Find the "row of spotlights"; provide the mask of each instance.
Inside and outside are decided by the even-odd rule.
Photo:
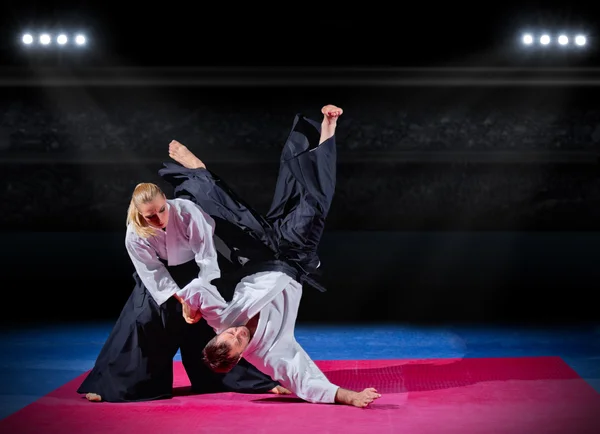
[[[42,45],[47,45],[51,44],[52,40],[52,36],[47,33],[43,33],[38,36],[38,42]],[[22,36],[22,42],[26,45],[30,45],[34,43],[35,39],[32,34],[27,33]],[[56,42],[60,45],[64,45],[68,43],[69,39],[66,34],[60,34],[56,36]],[[77,34],[74,38],[75,44],[80,45],[84,45],[86,42],[86,37],[81,34]]]
[[[584,46],[587,42],[587,38],[583,35],[577,35],[574,39],[575,44],[578,46]],[[538,39],[539,43],[543,45],[548,45],[552,41],[551,37],[547,34],[543,34]],[[522,42],[526,45],[532,45],[534,42],[534,36],[531,34],[525,34],[522,38]],[[563,34],[563,35],[558,36],[557,41],[559,44],[564,46],[569,44],[570,40],[568,36]]]

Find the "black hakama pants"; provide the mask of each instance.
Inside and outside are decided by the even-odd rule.
[[[107,340],[103,346],[93,368],[78,389],[78,393],[98,393],[106,402],[128,402],[167,399],[173,397],[173,359],[179,348],[184,367],[191,383],[192,392],[200,394],[230,391],[246,393],[265,393],[279,384],[244,360],[227,374],[214,373],[202,360],[202,351],[207,342],[215,336],[214,330],[204,321],[187,325],[182,315],[182,304],[172,297],[159,307],[136,273],[134,273],[135,286]],[[182,265],[167,268],[174,279],[181,288],[198,275],[199,269],[194,260]]]
[[[264,217],[235,194],[227,184],[214,173],[206,169],[187,169],[175,163],[165,163],[159,174],[173,186],[175,196],[192,200],[216,220],[215,236],[221,240],[229,250],[254,262],[276,258],[294,265],[307,275],[314,273],[320,262],[317,251],[334,194],[336,183],[336,145],[334,136],[319,145],[321,125],[298,114],[294,120],[292,128],[281,154],[279,172],[273,199],[268,212]]]

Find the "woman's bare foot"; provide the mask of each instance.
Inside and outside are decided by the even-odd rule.
[[[172,140],[169,145],[169,156],[183,166],[190,169],[206,168],[203,162],[199,159],[185,146],[176,140]]]
[[[92,402],[100,402],[102,399],[100,395],[93,393],[87,393],[86,396],[87,399]]]
[[[291,394],[291,391],[279,385],[270,390],[270,394],[271,393],[279,395],[287,395]]]

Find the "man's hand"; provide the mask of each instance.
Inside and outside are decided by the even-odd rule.
[[[366,388],[361,392],[357,393],[353,399],[352,405],[362,408],[366,407],[370,404],[375,400],[381,397],[381,394],[378,393],[375,388]]]
[[[182,313],[185,320],[188,324],[193,324],[199,321],[202,317],[202,316],[199,310],[197,309],[192,308],[189,304],[183,301],[181,301],[182,307]]]
[[[365,389],[361,392],[357,392],[341,388],[338,388],[335,398],[335,402],[341,404],[349,405],[361,408],[367,407],[370,404],[376,399],[380,398],[381,396],[376,390],[375,388],[369,388]]]

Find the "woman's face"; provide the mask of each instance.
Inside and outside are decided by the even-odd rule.
[[[138,210],[142,216],[150,226],[160,229],[166,228],[169,217],[169,213],[165,196],[158,195],[150,202],[145,203],[139,206]]]

